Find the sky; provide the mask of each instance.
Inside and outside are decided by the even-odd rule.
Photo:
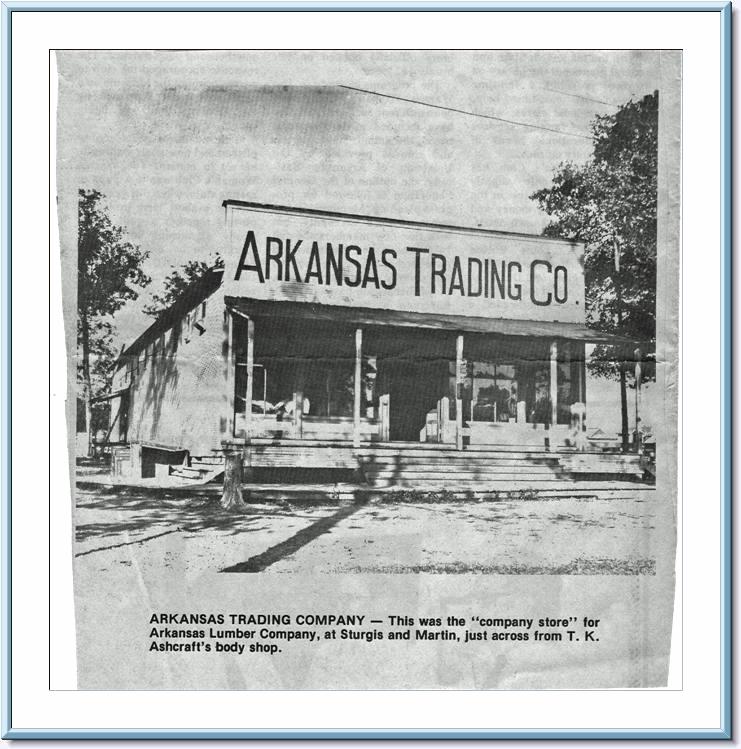
[[[553,172],[562,161],[586,162],[591,152],[590,124],[596,115],[613,114],[621,104],[659,89],[660,55],[655,51],[194,51],[58,51],[57,189],[61,206],[74,206],[78,187],[103,192],[112,221],[127,228],[129,240],[151,253],[143,269],[154,279],[148,290],[116,316],[118,345],[135,338],[150,321],[140,312],[172,267],[223,249],[223,199],[231,199],[539,234],[548,220],[528,195],[550,183]],[[410,99],[487,116],[477,117],[400,100]]]

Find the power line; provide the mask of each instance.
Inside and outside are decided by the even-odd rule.
[[[544,90],[556,93],[571,97],[576,98],[595,103],[602,104],[616,108],[620,106],[609,102],[600,100],[582,95],[566,92],[557,89],[547,88]]]
[[[592,141],[591,137],[578,133],[566,131],[530,123],[517,121],[495,116],[440,105],[404,97],[397,96],[345,85],[341,85],[342,88],[376,96],[400,101],[470,116],[501,122],[508,124],[542,130],[563,135],[585,139]]]

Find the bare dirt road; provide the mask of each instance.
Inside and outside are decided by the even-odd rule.
[[[104,493],[94,489],[77,491],[75,561],[78,572],[86,574],[120,569],[135,563],[142,574],[160,569],[195,574],[206,572],[257,573],[419,572],[426,573],[563,574],[653,575],[656,569],[652,546],[657,514],[657,499],[653,491],[641,491],[621,499],[578,498],[435,502],[391,501],[326,505],[254,504],[248,514],[229,514],[220,509],[217,496],[153,495],[149,493]]]

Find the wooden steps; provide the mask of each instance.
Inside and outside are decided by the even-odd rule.
[[[374,466],[363,465],[362,469],[364,473],[382,477],[392,477],[401,473],[410,478],[426,478],[433,472],[441,477],[450,476],[470,477],[471,478],[493,476],[552,476],[558,473],[558,467],[545,465],[529,465],[524,463],[520,465],[506,466],[493,465],[473,467],[464,465],[458,466],[449,464],[437,466],[425,466],[421,465],[413,466],[406,465],[402,467]]]
[[[453,456],[387,456],[383,455],[369,456],[358,456],[358,462],[363,466],[387,467],[391,468],[399,466],[410,467],[427,467],[431,465],[438,466],[469,467],[474,470],[480,467],[516,467],[525,464],[544,467],[560,465],[560,460],[558,456],[550,455],[494,455],[486,457],[472,456],[464,453]]]
[[[258,504],[262,502],[318,503],[329,506],[350,502],[396,502],[400,503],[455,500],[464,501],[504,501],[553,500],[569,498],[611,500],[634,499],[651,500],[655,495],[655,485],[622,481],[609,481],[585,482],[554,482],[537,487],[529,483],[510,483],[492,487],[479,485],[474,488],[460,486],[445,489],[445,496],[435,496],[444,489],[437,487],[415,487],[412,494],[409,487],[373,487],[348,484],[271,484],[251,483],[242,486],[246,502]],[[173,495],[181,494],[185,497],[220,497],[224,489],[220,482],[198,483],[172,479],[166,486],[154,479],[140,479],[136,481],[116,481],[104,475],[78,477],[77,489],[119,496],[150,494],[161,499],[163,490]]]
[[[190,466],[185,465],[171,466],[169,470],[169,476],[182,479],[196,483],[207,483],[221,477],[224,471],[223,459],[219,462],[204,462],[197,460],[192,460]]]
[[[550,455],[564,453],[572,454],[573,450],[560,450],[546,451],[543,445],[539,446],[515,444],[490,446],[482,445],[466,445],[463,450],[457,450],[455,446],[451,444],[419,443],[398,443],[394,442],[384,445],[362,446],[358,449],[360,454],[367,452],[372,453],[376,452],[410,454],[424,453],[435,454],[469,455],[499,453],[522,453],[535,454],[542,453]]]
[[[376,487],[433,488],[465,488],[478,487],[483,489],[498,486],[505,488],[526,486],[531,487],[538,487],[561,483],[565,483],[566,479],[558,475],[544,476],[530,476],[523,474],[506,474],[472,478],[472,477],[451,476],[445,477],[430,472],[426,477],[418,477],[403,475],[395,477],[380,477],[374,476],[369,480],[369,484]],[[567,481],[570,485],[575,482]]]
[[[358,471],[359,477],[368,486],[378,488],[417,488],[425,490],[460,488],[468,492],[476,488],[497,491],[504,489],[542,488],[557,485],[583,485],[583,481],[635,480],[644,476],[639,456],[607,453],[584,453],[566,449],[547,451],[541,446],[527,445],[486,446],[482,445],[467,446],[460,451],[447,444],[419,443],[364,443],[356,450],[346,441],[330,442],[311,440],[254,440],[250,447],[250,461],[252,468],[283,469],[330,469]]]
[[[394,447],[359,451],[358,458],[361,470],[368,484],[374,487],[393,487],[431,489],[505,489],[545,488],[560,484],[576,485],[581,478],[629,479],[643,475],[638,456],[591,454],[569,451],[548,451],[533,446],[511,445],[500,448],[477,446],[459,451],[446,446],[417,445],[413,448],[401,449]]]
[[[203,466],[212,466],[216,465],[223,466],[224,462],[223,454],[216,454],[218,455],[200,456],[191,456],[191,465]]]
[[[328,485],[276,485],[254,484],[243,486],[243,492],[247,502],[262,502],[287,501],[293,503],[312,502],[331,505],[345,502],[400,503],[465,501],[487,502],[542,500],[556,500],[568,498],[615,500],[643,498],[650,500],[655,496],[655,487],[649,484],[614,481],[568,484],[555,482],[537,487],[529,483],[510,484],[493,488],[473,487],[455,487],[451,488],[431,487],[414,487],[417,491],[411,496],[407,487],[361,487],[344,484]],[[446,496],[434,496],[443,490]]]
[[[376,442],[362,442],[357,451],[359,454],[380,452],[387,453],[397,452],[406,454],[410,452],[451,453],[461,454],[453,444],[444,444],[427,442],[395,441],[386,443]],[[295,449],[309,447],[325,447],[353,449],[352,442],[348,440],[280,439],[260,438],[253,438],[250,443],[253,448],[262,447]],[[544,445],[520,444],[504,444],[502,445],[466,445],[463,453],[474,453],[479,452],[488,453],[492,451],[503,452],[544,452]],[[547,454],[574,453],[574,450],[562,448]]]
[[[251,464],[253,468],[315,468],[324,469],[355,470],[358,466],[357,459],[350,443],[345,442],[338,446],[324,443],[314,443],[306,444],[302,441],[292,444],[284,444],[272,445],[256,444],[251,447]]]

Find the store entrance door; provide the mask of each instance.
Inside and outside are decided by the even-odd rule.
[[[441,379],[440,362],[399,361],[387,363],[390,400],[390,422],[389,437],[390,441],[399,441],[420,442],[420,432],[425,428],[428,413],[435,410],[440,396],[440,387]]]
[[[363,350],[376,371],[374,381],[376,414],[382,422],[381,437],[384,441],[417,443],[429,440],[428,436],[437,419],[438,405],[441,399],[451,397],[454,380],[455,336],[445,331],[402,327],[378,326],[364,330]]]

